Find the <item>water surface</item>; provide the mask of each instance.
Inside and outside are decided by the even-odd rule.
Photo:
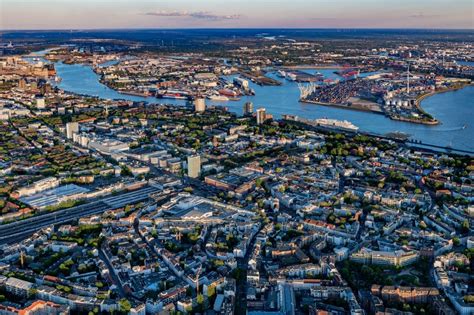
[[[380,134],[397,131],[410,134],[412,139],[420,140],[425,143],[448,146],[455,148],[474,151],[474,86],[469,86],[460,90],[438,94],[425,99],[421,104],[424,109],[440,121],[440,125],[432,126],[395,121],[379,114],[302,103],[298,101],[299,97],[299,90],[297,84],[278,77],[273,72],[268,75],[282,82],[282,86],[259,86],[250,82],[250,87],[256,91],[256,96],[243,96],[240,101],[218,102],[207,100],[208,105],[226,106],[232,111],[241,114],[243,109],[243,104],[248,101],[253,102],[254,108],[265,107],[268,113],[273,114],[275,118],[280,118],[284,114],[290,114],[312,119],[325,117],[342,120],[348,120],[358,126],[360,130]],[[58,75],[63,80],[57,85],[62,89],[75,93],[91,95],[106,99],[121,99],[182,105],[186,102],[182,100],[162,100],[151,97],[143,97],[121,94],[100,83],[98,75],[87,65],[55,63]],[[316,69],[308,72],[320,72],[327,78],[335,79],[339,77],[330,69]],[[231,80],[232,76],[226,77]]]

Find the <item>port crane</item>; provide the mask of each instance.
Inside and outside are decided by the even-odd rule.
[[[316,91],[317,87],[314,83],[310,83],[309,85],[298,83],[298,87],[300,91],[300,100],[304,100],[305,99]]]

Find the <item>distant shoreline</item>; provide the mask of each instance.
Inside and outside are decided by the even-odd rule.
[[[293,66],[282,66],[277,68],[282,69],[289,69],[293,70],[304,69],[324,69],[333,70],[342,69],[342,67],[338,65],[297,65]]]

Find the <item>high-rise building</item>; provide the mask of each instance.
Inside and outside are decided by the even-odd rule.
[[[188,176],[192,178],[196,178],[200,176],[201,170],[201,160],[199,155],[194,155],[196,156],[188,156],[187,160],[188,166]]]
[[[26,83],[25,79],[20,79],[18,83],[18,88],[23,90],[26,89]]]
[[[264,108],[260,108],[256,110],[256,116],[257,124],[263,124],[266,119],[266,109]]]
[[[197,98],[194,100],[195,112],[204,112],[206,108],[205,99],[203,98]]]
[[[45,99],[42,97],[38,97],[40,98],[36,98],[36,106],[38,109],[42,109],[46,108]]]
[[[244,115],[251,115],[253,112],[253,103],[251,102],[247,102],[244,104],[243,111]]]
[[[66,134],[68,139],[72,139],[74,134],[79,132],[79,124],[76,122],[71,122],[66,124]]]
[[[47,83],[46,83],[42,85],[41,88],[42,93],[45,94],[50,93],[52,89],[51,84]]]

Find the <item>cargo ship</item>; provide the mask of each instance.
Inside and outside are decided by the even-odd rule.
[[[249,84],[248,80],[243,79],[238,77],[237,77],[233,79],[234,86],[235,85],[245,90],[249,89]]]
[[[359,71],[351,71],[349,72],[348,72],[342,75],[343,78],[347,80],[350,80],[358,78],[359,75]]]
[[[347,68],[334,72],[338,75],[342,77],[347,80],[355,79],[359,76],[360,72],[358,69],[352,68]]]

